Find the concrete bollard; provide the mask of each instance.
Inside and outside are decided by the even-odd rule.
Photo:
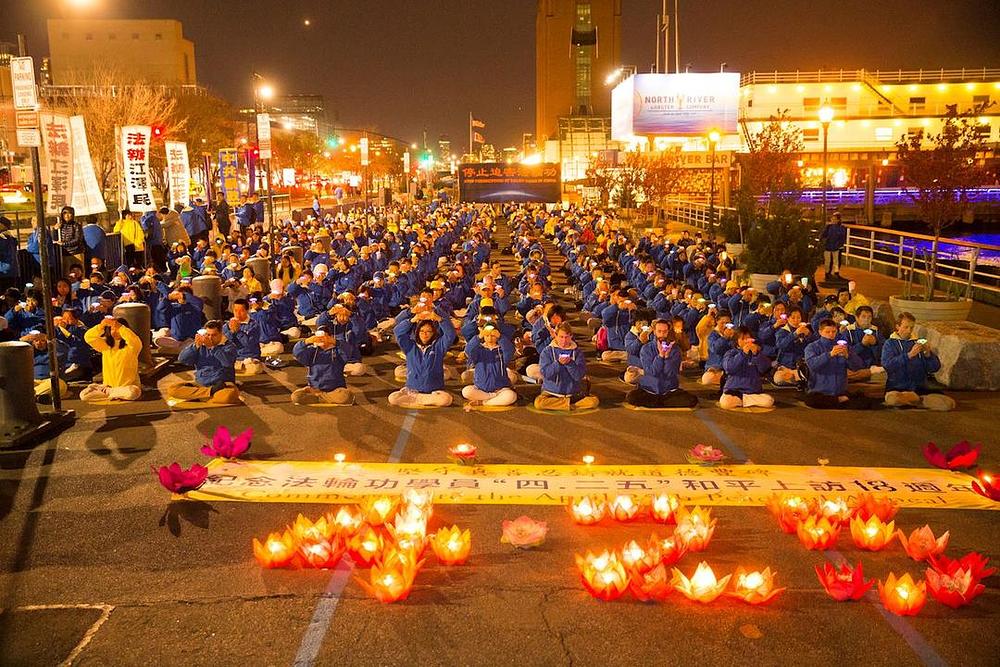
[[[301,266],[303,262],[304,250],[301,246],[295,245],[287,246],[282,249],[282,254],[291,253],[295,259],[296,262]]]
[[[246,261],[245,265],[253,270],[256,278],[264,288],[265,294],[268,290],[268,285],[271,279],[271,268],[269,259],[261,257],[251,257]]]
[[[35,402],[32,345],[18,341],[0,342],[0,441],[12,441],[43,421]]]
[[[221,318],[221,287],[222,281],[218,276],[210,275],[206,276],[197,276],[192,281],[192,288],[194,295],[203,300],[203,313],[207,319],[212,320]]]
[[[151,313],[147,304],[130,302],[116,305],[113,310],[114,317],[124,319],[132,331],[137,334],[142,342],[142,350],[139,357],[139,364],[141,372],[153,368],[153,363],[151,355]]]

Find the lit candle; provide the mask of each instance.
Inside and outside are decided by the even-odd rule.
[[[464,563],[470,554],[471,546],[471,535],[469,530],[460,531],[456,525],[449,528],[442,528],[431,538],[431,547],[440,562],[445,565],[455,565]]]
[[[643,573],[651,569],[657,564],[659,555],[658,553],[651,554],[644,548],[634,540],[630,540],[622,549],[621,554],[621,561],[628,570]]]
[[[586,590],[594,597],[606,601],[618,598],[628,589],[629,578],[622,563],[612,554],[605,552],[598,556],[588,552],[584,557],[577,555],[576,559],[582,582]]]
[[[585,496],[579,499],[570,501],[569,511],[575,522],[581,525],[592,525],[601,521],[604,517],[607,511],[607,505],[603,498],[596,496]]]
[[[384,524],[392,514],[396,507],[397,503],[397,499],[387,496],[365,498],[361,505],[361,507],[365,515],[365,521],[372,526],[380,526]]]
[[[460,443],[448,449],[450,456],[460,464],[467,464],[475,461],[477,453],[477,449],[474,445],[467,443]]]
[[[811,515],[805,520],[798,523],[797,534],[802,544],[811,550],[824,550],[834,547],[839,536],[840,528],[839,524],[833,525],[825,516],[817,519],[815,515]]]
[[[665,493],[654,496],[651,505],[651,514],[656,521],[663,523],[668,523],[675,522],[674,512],[679,508],[680,504],[679,498],[675,495]]]
[[[582,461],[585,465],[589,466],[593,464],[595,460],[595,456],[587,454],[582,457]]]
[[[859,517],[854,517],[850,522],[850,530],[854,544],[863,550],[874,551],[879,551],[891,543],[895,536],[894,527],[894,521],[889,521],[886,525],[876,515],[872,515],[866,522]]]
[[[343,553],[343,547],[338,537],[331,541],[325,540],[300,543],[299,551],[305,562],[310,566],[318,569],[335,567],[340,560]]]
[[[381,535],[372,528],[368,526],[366,531],[358,531],[351,539],[348,545],[348,552],[355,564],[361,567],[370,567],[377,555],[381,552],[383,545],[383,541]]]
[[[885,608],[897,615],[906,616],[915,615],[922,609],[926,602],[926,585],[923,581],[916,583],[908,572],[898,579],[891,571],[884,584],[879,580],[878,585],[879,595]]]
[[[696,602],[708,603],[719,597],[725,590],[732,575],[727,575],[719,581],[712,569],[706,562],[700,562],[697,567],[695,573],[689,578],[685,576],[677,568],[673,570],[675,588],[689,599]]]
[[[711,518],[710,511],[696,506],[693,510],[689,511],[682,507],[676,513],[677,526],[674,533],[676,538],[680,540],[688,551],[695,552],[703,551],[708,545],[713,535],[717,520]]]
[[[284,533],[271,533],[263,544],[254,537],[253,542],[253,549],[255,557],[259,564],[266,568],[279,568],[284,567],[290,563],[296,553],[295,538],[287,529]]]
[[[333,524],[341,535],[348,536],[353,535],[360,527],[363,522],[363,518],[360,512],[352,510],[351,508],[341,506],[337,511],[332,520]]]
[[[343,452],[339,452],[334,455],[334,459],[336,463],[340,464],[345,462],[346,458],[346,454],[342,453]]]
[[[661,563],[666,566],[670,566],[677,562],[687,551],[686,546],[679,540],[673,537],[665,538],[661,540],[654,535],[650,539],[657,544],[657,548]]]
[[[363,587],[376,599],[384,603],[391,603],[403,600],[407,598],[412,589],[415,571],[403,568],[381,565],[376,563],[370,570],[370,583],[359,580]]]
[[[753,605],[762,604],[767,602],[785,589],[781,588],[774,588],[773,582],[774,576],[768,567],[763,572],[759,571],[745,572],[741,567],[736,571],[734,590],[730,595]]]
[[[635,519],[639,515],[640,507],[633,496],[628,494],[617,495],[611,502],[609,509],[611,516],[617,520],[625,522]]]

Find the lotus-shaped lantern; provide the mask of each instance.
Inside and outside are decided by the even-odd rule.
[[[703,551],[708,545],[714,533],[717,521],[711,518],[710,510],[704,509],[697,506],[692,510],[681,507],[675,512],[677,523],[674,534],[683,544],[687,551],[696,552]]]
[[[503,520],[501,542],[520,549],[527,549],[539,546],[544,542],[548,530],[546,522],[536,521],[524,515],[514,520]]]
[[[888,522],[894,518],[899,509],[899,504],[891,499],[888,495],[882,494],[875,494],[868,492],[861,492],[854,500],[851,504],[853,511],[853,516],[859,516],[862,520],[866,521],[873,515],[878,516],[881,521]]]
[[[607,513],[607,504],[603,498],[599,496],[584,496],[577,499],[573,499],[568,506],[568,510],[573,519],[577,524],[584,525],[592,525],[601,521]]]
[[[932,556],[937,556],[943,553],[949,541],[949,531],[945,531],[941,536],[936,538],[928,525],[924,525],[910,533],[908,539],[902,531],[898,531],[898,537],[906,553],[913,559],[917,561],[923,561]]]
[[[974,445],[964,439],[952,446],[946,453],[941,451],[934,442],[928,442],[922,449],[925,459],[934,466],[945,469],[955,470],[974,466],[979,456],[982,445],[978,443]]]
[[[755,605],[766,603],[786,589],[774,587],[774,575],[768,567],[761,571],[747,571],[739,567],[734,575],[734,588],[728,595],[738,598],[750,604]]]
[[[252,427],[247,429],[234,438],[225,426],[219,426],[216,431],[211,442],[201,447],[201,452],[208,456],[233,459],[243,454],[249,449],[253,433]]]
[[[183,469],[177,462],[158,468],[153,468],[153,472],[157,475],[162,486],[173,493],[182,494],[199,488],[205,481],[208,475],[208,468],[194,463],[189,469]]]
[[[895,524],[892,520],[885,525],[877,516],[873,515],[866,521],[857,516],[850,520],[850,530],[855,545],[864,550],[873,551],[878,551],[889,545],[895,537]]]
[[[811,515],[798,524],[797,533],[800,542],[809,550],[823,550],[832,548],[836,545],[840,530],[840,524],[833,525],[826,517],[819,517]]]
[[[732,575],[727,575],[720,580],[716,576],[711,567],[705,562],[700,562],[690,579],[676,568],[673,569],[673,584],[675,588],[690,600],[702,603],[710,603],[719,597],[725,590]]]
[[[450,529],[442,528],[433,535],[430,541],[432,549],[440,562],[445,565],[455,565],[464,563],[468,558],[471,548],[471,535],[469,530],[461,531],[458,527],[453,525]]]
[[[864,577],[862,564],[860,561],[854,569],[845,561],[837,569],[831,563],[825,563],[823,567],[817,565],[815,569],[820,582],[829,596],[838,601],[859,600],[870,590],[875,583],[874,579],[866,581]]]
[[[644,573],[633,575],[630,582],[630,590],[637,599],[644,602],[651,601],[662,601],[673,591],[673,585],[671,577],[666,566],[661,563]]]
[[[296,544],[294,536],[287,530],[282,533],[271,533],[263,544],[254,537],[253,542],[253,549],[255,557],[259,564],[266,568],[279,568],[288,566],[296,555]]]
[[[878,581],[879,596],[885,608],[897,615],[904,616],[916,615],[922,609],[926,602],[926,584],[922,582],[916,583],[908,572],[898,579],[894,573],[890,572],[885,582]]]

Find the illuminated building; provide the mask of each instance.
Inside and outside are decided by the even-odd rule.
[[[804,186],[817,188],[822,185],[822,128],[819,118],[820,107],[828,106],[834,111],[828,132],[828,168],[831,188],[865,188],[869,171],[873,174],[875,187],[898,186],[899,172],[893,165],[896,141],[919,132],[938,133],[950,107],[962,112],[975,107],[1000,101],[1000,69],[979,68],[947,70],[852,70],[797,72],[748,72],[741,76],[740,129],[751,133],[759,131],[772,115],[786,109],[789,120],[801,129],[804,148],[800,161]],[[1000,105],[995,104],[978,118],[981,135],[995,146],[1000,140]]]
[[[194,44],[183,37],[182,24],[175,20],[109,20],[87,19],[49,19],[47,23],[51,81],[54,86],[63,86],[88,83],[96,71],[109,68],[122,78],[122,85],[139,80],[152,84],[171,86],[192,85],[197,84]]]

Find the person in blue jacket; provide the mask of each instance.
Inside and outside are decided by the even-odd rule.
[[[234,340],[225,338],[223,331],[223,324],[218,320],[210,320],[196,333],[192,344],[182,349],[178,356],[178,363],[194,367],[195,382],[181,382],[169,388],[167,393],[169,399],[180,401],[193,401],[229,404],[237,404],[241,402],[239,389],[235,385],[235,364],[237,356],[237,346]]]
[[[402,318],[394,328],[394,335],[406,358],[406,384],[401,390],[391,393],[388,398],[389,404],[398,407],[448,407],[453,401],[452,395],[444,389],[444,359],[446,353],[456,338],[456,332],[450,320],[435,313],[430,305],[416,311],[411,318]]]
[[[586,361],[584,353],[574,341],[572,327],[568,322],[564,322],[557,326],[551,342],[545,349],[539,351],[539,363],[542,380],[542,390],[534,402],[535,409],[544,410],[566,410],[596,408],[599,404],[599,399],[595,396],[588,394],[589,382],[586,378]]]
[[[824,257],[825,279],[830,280],[832,276],[841,281],[840,270],[840,253],[847,240],[847,229],[842,223],[840,212],[834,212],[821,234],[820,239],[824,245]]]
[[[19,275],[19,268],[17,260],[18,241],[15,235],[11,232],[12,224],[9,218],[0,215],[0,290],[6,289],[14,284]]]
[[[846,339],[840,337],[838,325],[833,320],[826,319],[819,323],[819,338],[807,345],[804,353],[805,363],[808,369],[808,391],[804,400],[807,406],[818,409],[871,409],[872,401],[860,393],[850,394],[847,390],[847,378],[849,367],[860,367],[862,362],[852,351]]]
[[[722,368],[725,373],[719,405],[723,409],[731,410],[739,408],[760,407],[767,408],[773,406],[774,398],[763,392],[762,379],[771,368],[771,360],[764,355],[751,330],[745,326],[739,326],[735,332],[735,346],[724,354]]]
[[[34,392],[37,401],[44,404],[52,403],[52,385],[50,375],[50,360],[47,335],[42,331],[36,330],[30,330],[19,339],[32,345],[33,359]],[[60,376],[58,383],[60,398],[65,399],[69,394],[67,384],[61,376],[66,366],[68,348],[64,342],[56,340],[56,355]]]
[[[166,298],[161,299],[157,306],[162,321],[169,322],[167,326],[153,333],[152,343],[165,352],[178,352],[181,347],[194,338],[204,322],[203,303],[200,298],[194,295],[190,285],[183,284],[167,294]]]
[[[514,360],[514,345],[509,337],[502,335],[501,330],[493,323],[486,323],[479,331],[478,335],[469,338],[465,350],[467,362],[473,371],[473,383],[462,388],[462,395],[468,402],[465,406],[469,408],[483,406],[506,406],[514,404],[518,397],[511,384],[507,366]]]
[[[78,306],[67,305],[62,308],[61,315],[55,317],[54,322],[56,326],[56,339],[66,344],[67,351],[67,366],[64,373],[59,375],[68,382],[85,381],[89,383],[93,375],[93,348],[83,339],[88,327],[79,318],[81,311]]]
[[[679,388],[679,372],[684,356],[683,346],[679,342],[671,322],[664,320],[656,320],[652,326],[652,333],[647,342],[642,344],[639,355],[642,369],[642,374],[638,381],[638,387],[628,392],[625,399],[627,403],[635,407],[656,409],[671,408],[692,408],[697,406],[698,401],[697,397]]]
[[[632,314],[637,308],[628,289],[620,289],[610,295],[611,303],[601,311],[600,317],[603,327],[606,331],[608,348],[601,353],[601,360],[605,362],[622,362],[627,360],[628,354],[625,348],[625,337],[631,327],[632,319]]]
[[[773,383],[778,386],[800,384],[804,382],[800,368],[800,363],[804,360],[805,348],[817,337],[815,332],[804,320],[804,313],[798,306],[788,306],[787,311],[787,317],[784,324],[775,331],[775,338],[777,357],[777,366],[773,376]]]
[[[355,401],[354,396],[347,387],[344,371],[345,363],[338,340],[328,325],[319,325],[312,336],[297,342],[293,349],[293,355],[300,363],[308,368],[307,385],[292,392],[291,401],[298,405],[306,405],[318,403],[333,405],[352,405]]]
[[[882,347],[881,363],[887,375],[886,383],[885,404],[895,407],[911,406],[946,412],[955,408],[956,402],[952,398],[929,389],[927,382],[929,375],[939,370],[941,366],[940,360],[926,338],[914,338],[915,317],[906,311],[897,316],[895,331]]]
[[[45,329],[44,310],[40,303],[40,294],[31,288],[22,301],[16,302],[11,309],[4,314],[8,326],[15,336],[21,336],[22,332]]]
[[[723,359],[727,352],[733,349],[734,343],[735,326],[731,320],[731,314],[727,311],[719,311],[716,316],[716,324],[708,336],[708,356],[705,363],[705,370],[700,381],[704,385],[720,386],[724,375],[723,364]]]
[[[260,326],[250,317],[249,308],[249,302],[245,299],[235,299],[231,307],[233,317],[228,321],[229,336],[236,345],[237,351],[235,369],[237,373],[245,375],[257,375],[264,371],[260,341]]]

